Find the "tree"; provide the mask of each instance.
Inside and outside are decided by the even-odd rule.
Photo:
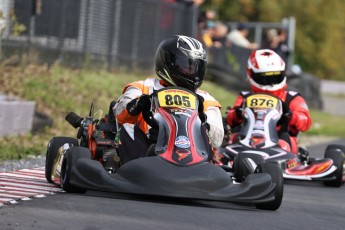
[[[345,12],[345,1],[341,0],[241,0],[206,0],[203,7],[216,9],[218,11],[219,19],[223,21],[247,21],[254,22],[258,21],[273,22],[279,22],[283,18],[292,16],[296,18],[296,37],[295,62],[301,65],[305,71],[315,74],[321,78],[330,79],[345,80],[345,60],[344,56],[345,50],[344,46],[345,38],[345,18],[343,12]]]

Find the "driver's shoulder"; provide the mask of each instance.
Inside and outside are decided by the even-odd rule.
[[[205,101],[206,100],[215,100],[216,102],[216,99],[206,91],[198,89],[196,92],[196,94],[197,94],[203,97]]]

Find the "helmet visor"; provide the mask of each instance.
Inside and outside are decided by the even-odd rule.
[[[177,78],[179,78],[178,82],[176,82],[179,86],[189,88],[192,86],[192,88],[198,88],[202,83],[204,79],[206,71],[207,61],[202,59],[189,58],[184,56],[180,56],[180,57],[176,59],[175,66],[173,72]]]
[[[278,71],[271,71],[273,72],[256,73],[252,72],[252,79],[257,83],[261,85],[274,85],[279,84],[284,81],[285,76],[284,72]]]

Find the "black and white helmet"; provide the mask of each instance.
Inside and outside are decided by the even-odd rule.
[[[162,41],[159,45],[157,49],[155,61],[156,72],[158,76],[168,84],[186,88],[193,91],[200,87],[205,77],[207,64],[206,53],[201,43],[197,40],[190,37],[177,35]]]

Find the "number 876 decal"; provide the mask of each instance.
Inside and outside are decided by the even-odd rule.
[[[276,108],[278,104],[279,100],[273,96],[261,94],[257,94],[259,95],[253,95],[248,97],[246,101],[246,103],[247,107],[252,108],[263,108],[261,109],[270,108]]]

